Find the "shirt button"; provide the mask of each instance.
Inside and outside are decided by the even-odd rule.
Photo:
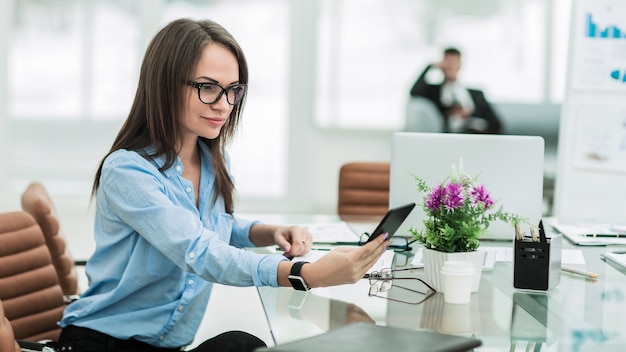
[[[191,280],[188,280],[188,285],[190,286],[194,284],[194,280],[193,279],[189,279]]]
[[[189,257],[193,259],[194,257],[195,259],[195,253],[191,253],[190,252]]]
[[[158,338],[161,340],[165,339],[164,338],[164,336],[162,335]]]
[[[180,305],[177,307],[178,311],[183,311],[184,307],[181,305]]]
[[[176,168],[177,171],[181,171],[181,169],[182,169],[180,165],[177,165]]]
[[[186,187],[188,188],[185,188],[185,190],[187,193],[191,192],[191,188],[190,187]]]

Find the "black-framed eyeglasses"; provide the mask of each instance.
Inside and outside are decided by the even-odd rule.
[[[243,98],[247,89],[246,85],[242,83],[238,83],[224,88],[218,84],[206,82],[202,83],[191,81],[187,81],[186,84],[197,89],[198,93],[198,97],[201,102],[208,105],[216,103],[222,96],[225,92],[228,104],[234,105],[240,102]]]
[[[410,270],[413,268],[407,268],[394,270],[387,268],[380,271],[375,271],[365,275],[369,280],[370,285],[368,293],[368,296],[373,297],[377,297],[403,303],[412,304],[421,304],[437,292],[434,288],[420,278],[415,278],[403,277],[399,278],[394,275],[396,271]],[[379,293],[383,293],[388,291],[393,287],[395,287],[407,291],[418,294],[423,297],[417,301],[408,301],[379,295]],[[394,284],[394,280],[412,280],[417,281],[424,285],[426,289],[422,291]]]
[[[411,239],[405,236],[392,236],[390,240],[390,245],[386,248],[392,249],[399,252],[408,251],[412,250],[411,244],[417,241],[415,239]],[[370,235],[369,233],[365,232],[360,236],[359,245],[362,245],[366,243]]]

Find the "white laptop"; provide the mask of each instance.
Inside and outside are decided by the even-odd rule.
[[[518,214],[537,226],[542,217],[543,202],[542,198],[543,188],[544,139],[538,136],[491,135],[470,134],[395,132],[392,137],[390,180],[390,208],[413,201],[418,204],[399,229],[397,234],[408,234],[408,228],[412,226],[419,230],[423,229],[422,221],[425,216],[422,208],[424,193],[416,192],[416,184],[411,174],[419,175],[431,187],[442,182],[451,173],[453,165],[457,165],[462,158],[465,173],[472,177],[478,176],[478,182],[485,185],[496,203],[494,209],[502,205],[505,211]],[[513,240],[515,232],[513,226],[499,220],[491,223],[487,233],[480,239],[501,240]],[[526,234],[530,233],[527,225],[521,228]]]

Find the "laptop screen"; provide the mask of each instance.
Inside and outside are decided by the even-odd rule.
[[[407,234],[409,226],[423,231],[422,222],[425,216],[422,208],[424,193],[416,192],[416,184],[412,174],[419,176],[431,187],[442,182],[451,174],[453,165],[457,165],[462,158],[464,172],[471,177],[478,177],[478,183],[486,186],[495,202],[494,212],[501,204],[506,212],[518,214],[536,226],[541,218],[543,207],[543,179],[544,139],[536,136],[491,135],[438,133],[421,133],[395,132],[392,137],[390,180],[390,208],[411,202],[417,203],[416,207],[398,230],[398,235]],[[500,220],[491,223],[487,232],[481,239],[513,240],[515,233],[513,226]],[[522,225],[522,230],[529,235],[528,225]]]

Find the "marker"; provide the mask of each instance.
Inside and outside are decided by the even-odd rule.
[[[539,225],[539,230],[540,242],[546,243],[547,241],[547,240],[544,227],[542,221],[543,220],[540,220]]]

